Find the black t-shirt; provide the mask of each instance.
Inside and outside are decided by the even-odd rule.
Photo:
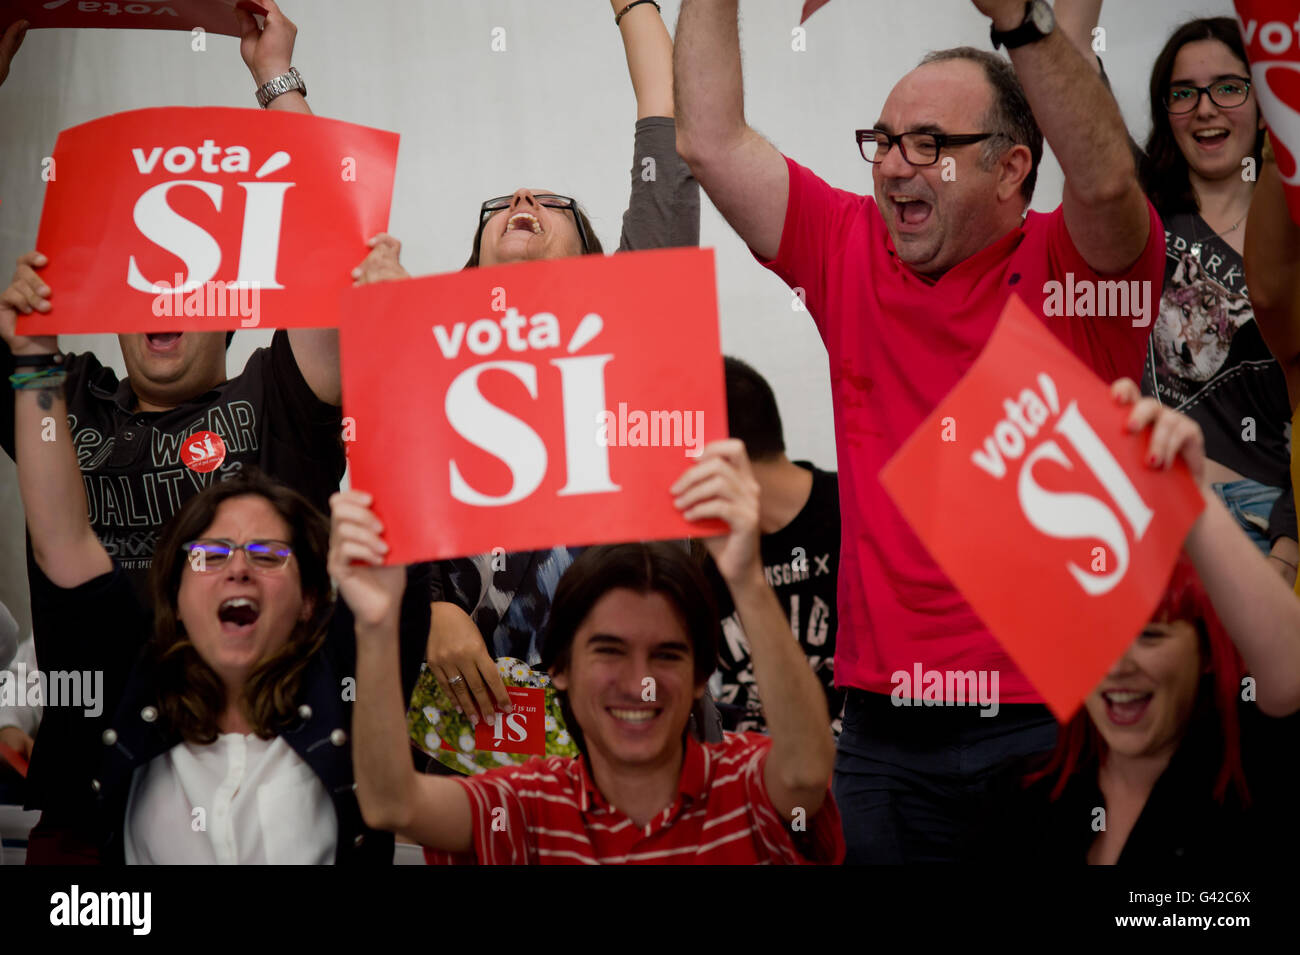
[[[1231,782],[1223,803],[1213,799],[1213,792],[1224,748],[1216,714],[1202,705],[1165,771],[1158,779],[1123,847],[1117,863],[1129,865],[1206,864],[1239,867],[1292,856],[1300,847],[1300,833],[1293,805],[1297,782],[1295,754],[1300,743],[1300,713],[1276,720],[1261,714],[1255,702],[1237,702],[1242,763],[1251,805],[1244,805]],[[994,789],[974,852],[1016,862],[1085,863],[1105,806],[1095,761],[1076,772],[1057,801],[1048,799],[1057,779],[1049,776],[1022,790],[1020,783],[1031,763],[1022,760],[1007,769]]]
[[[91,524],[102,545],[129,578],[141,602],[148,606],[147,577],[162,527],[186,501],[216,480],[224,480],[252,465],[303,494],[326,514],[329,496],[337,489],[346,465],[341,436],[341,409],[318,400],[299,370],[285,331],[276,331],[270,347],[254,351],[241,374],[167,412],[138,412],[131,387],[90,353],[71,356],[67,364],[68,423],[82,473]],[[189,437],[205,430],[217,434],[226,447],[223,459],[212,471],[195,470],[186,464],[182,453]],[[0,418],[9,424],[0,433],[5,451],[13,458],[13,389],[2,388]],[[41,573],[29,557],[29,576]],[[13,361],[6,349],[3,364]],[[38,661],[45,665],[38,642]],[[39,619],[33,625],[39,641]]]
[[[815,468],[810,462],[794,462],[814,474],[809,500],[789,524],[777,531],[761,536],[760,547],[765,576],[789,617],[793,633],[825,691],[833,729],[838,736],[845,692],[834,687],[834,656],[837,624],[836,595],[840,542],[840,520],[837,473]],[[726,729],[738,731],[767,731],[755,680],[750,648],[725,583],[710,558],[705,567],[718,602],[723,628],[718,670],[721,687],[716,699]]]
[[[1197,215],[1186,213],[1166,217],[1167,262],[1163,291],[1149,340],[1141,391],[1196,420],[1204,432],[1207,456],[1247,477],[1272,487],[1288,488],[1290,482],[1288,441],[1291,412],[1284,373],[1267,348],[1254,319],[1243,272],[1243,259]]]

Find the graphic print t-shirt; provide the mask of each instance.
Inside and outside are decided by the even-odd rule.
[[[1166,270],[1160,306],[1150,335],[1141,391],[1198,421],[1205,435],[1207,456],[1253,480],[1275,487],[1286,487],[1289,479],[1290,407],[1284,374],[1265,344],[1254,319],[1243,272],[1243,259],[1195,213],[1166,218]]]
[[[836,639],[836,597],[840,542],[838,475],[801,461],[794,463],[814,473],[810,497],[797,516],[782,529],[761,537],[760,547],[765,576],[788,617],[792,631],[824,689],[833,730],[838,737],[845,691],[834,686],[834,658]],[[766,732],[766,725],[755,680],[750,646],[728,591],[711,559],[705,566],[721,611],[723,635],[719,650],[716,700],[726,730]]]
[[[135,397],[128,384],[90,354],[72,355],[67,366],[68,422],[84,484],[90,521],[98,539],[126,574],[143,607],[152,605],[147,590],[148,571],[163,527],[186,500],[212,484],[253,466],[301,493],[327,514],[329,495],[336,490],[346,465],[341,436],[341,409],[318,400],[298,370],[286,332],[277,331],[270,347],[255,350],[242,373],[207,393],[166,412],[148,413],[135,411]],[[29,574],[33,583],[33,614],[39,613],[39,570],[29,558]],[[186,445],[198,443],[205,454],[209,444],[218,454],[199,461]],[[12,396],[3,412],[13,420]],[[36,619],[35,633],[39,642],[42,631]],[[4,448],[13,457],[13,445]],[[211,432],[219,441],[200,433]]]

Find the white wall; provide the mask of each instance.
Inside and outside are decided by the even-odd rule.
[[[309,86],[309,103],[321,115],[397,131],[402,137],[390,230],[404,242],[403,262],[415,274],[454,270],[466,259],[480,201],[529,184],[580,197],[607,248],[616,244],[629,181],[635,104],[608,2],[594,0],[283,0],[282,8],[300,27],[295,62]],[[873,123],[892,84],[928,50],[964,44],[987,47],[988,24],[967,0],[835,0],[808,21],[806,51],[791,50],[801,0],[745,0],[742,10],[748,120],[782,149],[841,187],[870,192],[870,171],[856,150],[851,131]],[[233,38],[209,36],[206,52],[193,52],[189,35],[173,31],[31,31],[0,94],[0,278],[6,282],[13,260],[34,245],[43,197],[41,164],[62,129],[117,111],[164,105],[255,106],[252,83]],[[772,383],[781,406],[790,453],[833,468],[835,453],[825,352],[806,313],[794,312],[786,286],[759,267],[706,200],[702,218],[702,245],[717,247],[723,348],[753,363]],[[1229,0],[1115,0],[1105,12],[1107,68],[1131,128],[1140,140],[1147,132],[1145,87],[1151,63],[1173,26],[1191,16],[1231,14]],[[0,454],[0,598],[24,621],[27,613],[21,513],[12,463]],[[66,336],[65,349],[93,350],[123,373],[116,340],[110,336]],[[1048,209],[1060,202],[1060,170],[1050,159],[1040,178],[1035,208]],[[270,332],[239,332],[230,352],[231,375]],[[681,0],[660,0],[669,27],[674,28]],[[491,50],[493,28],[506,29],[506,51]]]

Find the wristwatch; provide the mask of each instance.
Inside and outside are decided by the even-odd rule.
[[[1029,0],[1026,4],[1025,17],[1020,26],[1008,31],[1000,31],[991,26],[990,33],[994,49],[1004,46],[1009,50],[1043,39],[1055,29],[1056,22],[1052,8],[1045,0]]]
[[[279,96],[291,91],[300,91],[304,97],[308,94],[306,85],[296,68],[290,67],[289,71],[276,77],[259,87],[256,94],[259,105],[263,108],[267,108],[272,101]]]

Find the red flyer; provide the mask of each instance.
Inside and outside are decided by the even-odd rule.
[[[507,689],[513,708],[509,713],[499,713],[492,724],[480,722],[475,729],[475,749],[480,752],[543,756],[546,752],[545,691],[540,688],[523,688],[511,687]],[[443,748],[452,749],[443,742]]]
[[[344,293],[340,328],[345,416],[355,423],[349,454],[353,487],[374,494],[376,514],[385,525],[390,564],[492,552],[725,533],[722,521],[686,522],[675,509],[669,489],[709,442],[728,435],[712,250],[675,249],[531,262],[352,288]]]
[[[0,32],[7,24],[26,18],[32,29],[51,28],[91,28],[175,30],[189,32],[200,27],[206,32],[240,37],[234,9],[238,6],[258,15],[265,15],[266,9],[254,0],[146,0],[106,2],[99,0],[0,0]]]
[[[1151,470],[1145,463],[1149,433],[1130,434],[1124,426],[1131,409],[1115,404],[1105,384],[1065,348],[1013,294],[990,341],[969,372],[888,463],[879,477],[920,540],[1063,723],[1143,629],[1163,592],[1185,536],[1205,503],[1181,459],[1169,472]]]
[[[352,285],[351,271],[367,254],[366,240],[387,228],[398,145],[398,135],[325,118],[285,112],[227,108],[155,108],[117,114],[62,131],[55,147],[36,248],[50,260],[40,275],[53,291],[50,313],[18,317],[18,334],[40,334],[202,331],[262,327],[315,327],[336,324],[339,291]]]

